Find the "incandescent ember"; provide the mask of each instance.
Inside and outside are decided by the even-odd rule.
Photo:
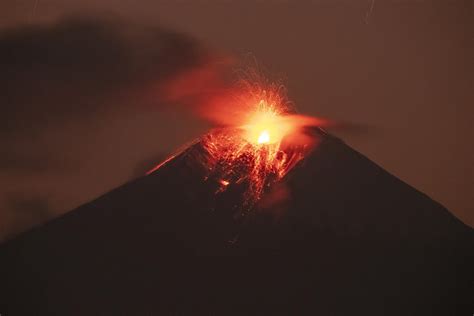
[[[259,200],[267,187],[284,177],[316,144],[314,137],[305,133],[305,127],[321,125],[322,121],[311,117],[297,115],[286,98],[281,87],[273,84],[262,85],[246,82],[245,86],[240,84],[241,90],[234,90],[234,94],[228,98],[228,103],[221,101],[220,109],[232,107],[232,115],[225,116],[220,127],[212,130],[197,140],[206,153],[205,158],[200,161],[207,173],[205,179],[209,181],[216,181],[218,187],[216,194],[221,193],[234,186],[240,186],[242,193],[242,210],[249,209]],[[149,172],[153,172],[163,165],[166,161]],[[219,113],[221,117],[225,110]]]

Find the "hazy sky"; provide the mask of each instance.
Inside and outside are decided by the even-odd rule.
[[[143,96],[182,67],[198,62],[203,51],[240,56],[250,53],[271,72],[286,81],[290,96],[300,112],[359,124],[369,129],[333,131],[349,144],[401,179],[443,204],[466,223],[474,226],[474,150],[472,145],[474,109],[473,68],[474,14],[472,1],[374,0],[315,0],[311,1],[259,0],[183,0],[179,1],[83,0],[0,1],[0,56],[2,108],[1,131],[0,186],[0,238],[75,207],[135,177],[167,153],[205,130],[204,124],[195,118],[164,109]],[[27,25],[40,23],[46,25],[71,14],[104,18],[107,22],[71,22],[47,28]],[[116,28],[108,20],[118,15],[126,22]],[[121,39],[124,28],[130,33]]]

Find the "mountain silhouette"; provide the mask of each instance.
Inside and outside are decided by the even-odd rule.
[[[216,179],[208,178],[203,161],[207,158],[199,141],[152,173],[124,185],[62,216],[22,234],[0,246],[0,314],[7,315],[302,315],[472,315],[474,298],[474,230],[462,223],[442,206],[390,174],[336,138],[318,128],[310,132],[320,139],[317,147],[279,182],[274,184],[251,210],[241,211],[241,189],[235,186],[217,194],[218,186]]]

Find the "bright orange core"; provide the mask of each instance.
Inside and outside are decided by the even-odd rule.
[[[271,108],[267,108],[256,112],[249,119],[247,124],[243,126],[245,139],[251,143],[259,145],[279,143],[288,132],[289,128],[288,123],[284,121],[278,113]]]

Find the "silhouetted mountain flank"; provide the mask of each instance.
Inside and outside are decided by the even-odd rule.
[[[0,252],[1,265],[0,310],[1,315],[193,315],[197,314],[218,315],[240,314],[273,315],[471,315],[474,295],[474,232],[439,204],[391,175],[340,141],[318,130],[321,142],[313,152],[272,189],[289,192],[290,198],[271,203],[271,198],[263,197],[261,204],[244,217],[236,210],[238,191],[230,189],[216,196],[216,182],[205,178],[206,172],[199,160],[204,158],[199,142],[150,175],[127,184],[69,213],[2,245]]]

